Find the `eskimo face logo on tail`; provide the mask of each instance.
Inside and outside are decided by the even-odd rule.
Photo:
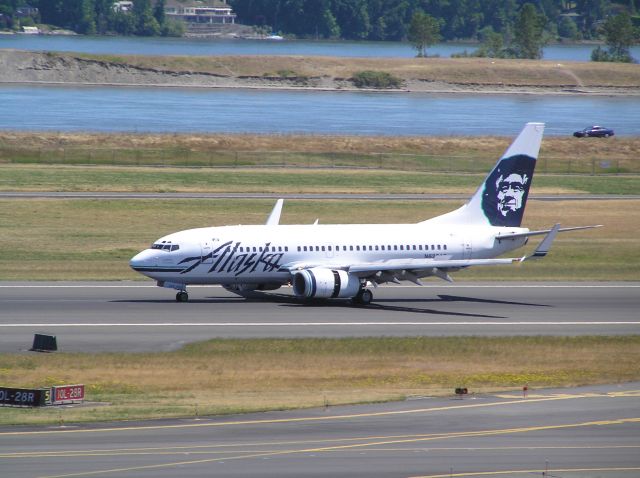
[[[535,164],[535,159],[525,155],[517,155],[502,159],[486,180],[482,201],[482,208],[485,215],[492,225],[498,226],[520,227],[530,186],[532,181]]]

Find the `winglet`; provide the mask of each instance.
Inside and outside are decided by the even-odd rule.
[[[279,225],[280,218],[283,204],[283,199],[278,199],[274,207],[267,220],[266,225],[270,226],[275,225]]]
[[[545,257],[549,251],[554,240],[556,236],[560,229],[560,224],[558,223],[554,225],[535,250],[532,255],[526,257],[522,260],[535,259],[539,259]]]

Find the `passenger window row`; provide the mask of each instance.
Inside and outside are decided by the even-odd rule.
[[[302,252],[341,251],[406,251],[432,251],[439,250],[437,251],[447,250],[447,245],[433,245],[422,244],[416,245],[399,245],[359,245],[326,246],[298,246],[297,248],[298,252]]]
[[[241,246],[234,249],[239,252],[289,252],[288,246],[276,246],[254,247],[256,246],[251,247],[247,247]]]

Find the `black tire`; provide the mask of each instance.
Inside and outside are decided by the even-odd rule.
[[[176,301],[179,302],[187,302],[188,300],[188,293],[184,291],[183,291],[176,293]]]
[[[373,295],[371,291],[367,289],[361,289],[358,293],[352,300],[355,305],[361,306],[365,306],[371,303],[373,299]]]

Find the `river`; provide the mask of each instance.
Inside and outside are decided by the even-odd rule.
[[[602,124],[615,129],[617,135],[640,135],[640,97],[618,97],[543,95],[437,94],[222,89],[196,89],[105,87],[0,86],[0,130],[69,131],[191,133],[224,132],[379,135],[514,135],[529,121],[547,122],[547,134],[564,136],[591,124]]]
[[[396,42],[284,40],[210,39],[143,37],[132,37],[37,35],[0,35],[0,48],[39,51],[69,51],[99,54],[174,55],[285,55],[363,57],[394,57],[405,58],[415,56],[415,52],[408,43]],[[567,45],[555,44],[544,47],[544,59],[568,61],[589,61],[594,45]],[[428,48],[428,54],[449,57],[453,54],[465,51],[471,52],[477,48],[478,44],[462,43],[441,43]],[[634,46],[631,50],[632,56],[640,60],[640,46]]]

